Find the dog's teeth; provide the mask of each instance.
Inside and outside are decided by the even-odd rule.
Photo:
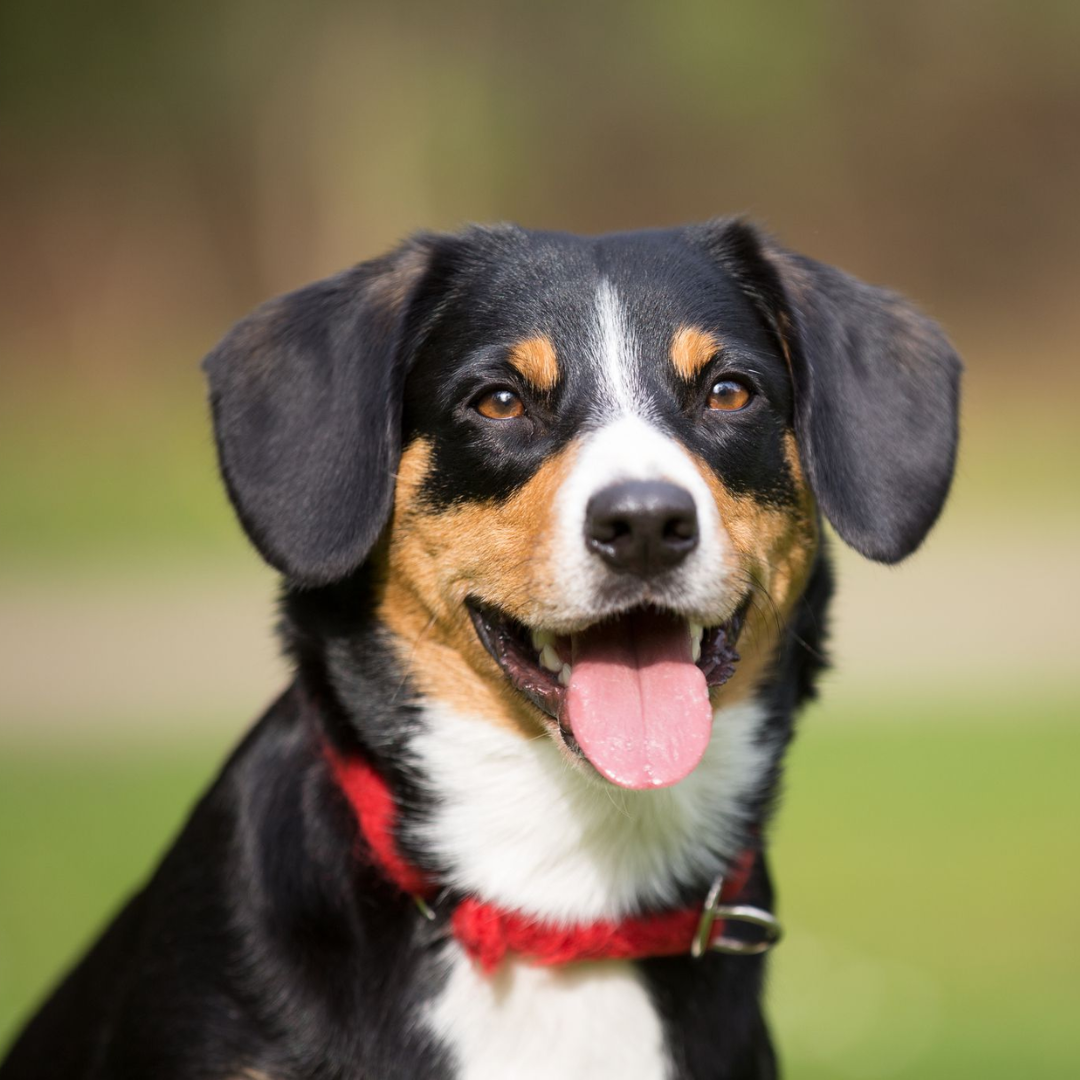
[[[690,622],[688,626],[690,640],[692,660],[696,663],[700,658],[704,629],[702,625]]]
[[[555,673],[559,672],[564,665],[561,659],[552,644],[545,644],[540,653],[540,661],[543,667],[549,671]]]
[[[571,666],[568,664],[563,664],[559,672],[558,679],[563,686],[568,686],[571,678]]]
[[[555,640],[555,635],[549,631],[533,630],[531,633],[531,638],[534,649],[539,653],[547,646],[553,645]]]

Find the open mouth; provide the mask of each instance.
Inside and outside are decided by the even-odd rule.
[[[712,718],[708,689],[722,685],[732,676],[739,657],[735,647],[749,604],[744,602],[733,617],[720,626],[704,627],[656,607],[639,607],[566,636],[533,630],[506,614],[470,599],[467,604],[480,639],[514,686],[553,720],[567,748],[582,754],[607,780],[627,788],[665,787],[684,779],[701,760],[711,736]]]

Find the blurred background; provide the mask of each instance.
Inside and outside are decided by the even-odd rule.
[[[230,324],[260,300],[378,253],[412,230],[492,220],[590,232],[677,223],[741,210],[799,249],[908,294],[945,325],[968,362],[962,458],[951,504],[926,548],[899,569],[872,566],[838,550],[842,584],[834,624],[835,671],[792,752],[774,859],[789,939],[777,954],[768,994],[789,1077],[1064,1077],[1080,1070],[1077,794],[1078,424],[1080,312],[1080,6],[1070,0],[909,0],[905,3],[645,0],[341,3],[6,0],[0,7],[0,717],[0,1046],[160,853],[230,746],[287,677],[271,634],[274,579],[245,544],[217,481],[198,361]]]

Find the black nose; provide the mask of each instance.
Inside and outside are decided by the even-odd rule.
[[[586,545],[616,571],[648,576],[676,566],[698,545],[698,528],[695,502],[689,491],[667,481],[626,481],[603,489],[591,498],[586,509],[585,537]]]

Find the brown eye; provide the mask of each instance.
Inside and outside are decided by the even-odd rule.
[[[743,408],[749,403],[751,396],[751,390],[741,382],[731,379],[722,379],[714,384],[708,396],[707,405],[710,410],[727,411],[737,411]]]
[[[499,389],[484,395],[476,404],[475,408],[483,417],[494,420],[505,420],[519,417],[524,414],[524,406],[517,394],[508,389]]]

